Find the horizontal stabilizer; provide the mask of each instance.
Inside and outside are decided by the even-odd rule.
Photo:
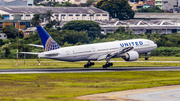
[[[32,44],[28,44],[28,45],[37,47],[44,48],[43,45],[38,45]]]
[[[28,52],[20,52],[18,53],[27,54],[32,54],[37,55],[41,53]]]

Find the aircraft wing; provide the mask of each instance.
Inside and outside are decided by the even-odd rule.
[[[40,53],[28,52],[20,52],[18,53],[27,54],[31,54],[38,55]]]
[[[38,45],[32,44],[28,44],[28,45],[37,47],[44,48],[43,45]]]
[[[104,59],[109,60],[113,57],[123,54],[133,49],[135,47],[128,47],[124,48],[121,50],[113,52],[108,54],[104,54],[100,56],[99,56],[97,60],[103,60]]]

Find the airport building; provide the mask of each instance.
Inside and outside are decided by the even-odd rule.
[[[176,10],[179,6],[179,0],[154,0],[156,1],[155,6],[157,6],[162,9],[166,11],[171,11]]]
[[[180,13],[136,13],[134,17],[134,19],[139,20],[158,20],[162,21],[163,20],[171,22],[175,22],[180,23],[180,16],[179,18],[180,14]]]
[[[33,6],[34,5],[34,1],[32,0],[0,0],[0,6],[7,6],[5,7],[10,6]]]
[[[149,21],[141,20],[125,20],[121,21],[117,20],[112,20],[108,21],[94,21],[97,22],[101,27],[101,33],[103,34],[110,33],[114,33],[114,31],[120,26],[125,27],[129,26],[128,27],[133,30],[133,34],[138,34],[153,33],[158,32],[156,33],[163,34],[169,34],[176,33],[176,32],[180,33],[179,30],[180,32],[180,24],[179,24],[172,22],[155,20],[147,20]],[[62,21],[60,25],[61,27],[69,21]]]
[[[101,26],[102,32],[103,34],[104,32],[104,34],[108,32],[112,33],[119,27],[117,26],[121,26],[125,27],[129,26],[129,28],[133,30],[133,34],[138,34],[153,33],[158,32],[156,33],[163,34],[169,34],[178,32],[178,31],[180,28],[180,26],[175,23],[172,22],[162,21],[153,20],[149,21],[136,20],[133,20],[129,21],[106,21],[108,22],[103,21],[99,22],[101,21],[95,21]]]
[[[31,23],[31,21],[29,20],[21,20],[21,15],[15,15],[13,19],[11,20],[5,19],[1,19],[0,22],[0,29],[1,31],[4,27],[9,26],[13,26],[18,29],[25,29],[30,27]]]
[[[49,10],[51,10],[53,12],[53,16],[55,16],[50,19],[54,20],[63,21],[80,20],[85,20],[102,21],[108,21],[109,19],[109,12],[107,12],[103,10],[93,7],[52,7],[34,6],[20,6],[16,7],[14,6],[10,6],[8,7],[0,7],[0,14],[4,16],[5,19],[12,20],[14,15],[19,14],[21,15],[21,20],[28,20],[32,19],[34,14],[37,13],[41,13],[41,14],[45,13]],[[48,21],[45,19],[41,22],[45,23]]]

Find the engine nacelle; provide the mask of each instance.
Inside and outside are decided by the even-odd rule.
[[[126,61],[136,61],[139,57],[139,56],[138,52],[134,51],[130,51],[126,53],[122,58]]]

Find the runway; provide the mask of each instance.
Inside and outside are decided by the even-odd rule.
[[[177,86],[169,86],[163,87],[149,88],[133,90],[124,91],[107,93],[97,94],[82,96],[76,98],[81,99],[93,101],[180,101],[180,85],[175,85]],[[40,73],[74,73],[93,72],[111,72],[136,71],[180,71],[180,67],[122,67],[124,68],[121,67],[117,68],[109,68],[105,69],[101,68],[86,68],[62,69],[22,69],[4,70],[0,70],[0,74],[21,74]]]
[[[81,96],[77,97],[77,99],[80,99],[94,101],[180,101],[180,85],[174,85],[170,86],[166,86],[150,88],[138,89],[134,90],[130,90],[114,92],[106,93],[96,94]]]
[[[90,72],[113,72],[120,71],[118,72],[123,71],[179,71],[180,69],[180,67],[120,67],[118,68],[109,68],[105,69],[101,68],[81,68],[69,69],[71,68],[67,69],[15,69],[11,70],[13,69],[9,70],[0,70],[0,74],[23,74],[21,73],[25,74],[28,73],[26,74],[31,73],[75,73]]]
[[[156,101],[180,101],[180,88],[178,89],[172,89],[168,90],[156,91],[143,93],[128,95],[127,94],[127,98],[139,100],[143,100]]]

